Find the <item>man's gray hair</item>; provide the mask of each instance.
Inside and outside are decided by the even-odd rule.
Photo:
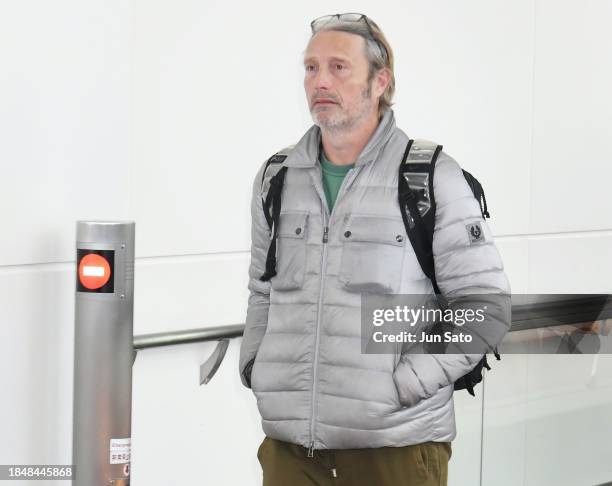
[[[391,107],[395,89],[395,82],[393,62],[394,61],[392,49],[381,30],[375,22],[368,18],[372,30],[372,34],[364,22],[331,22],[319,29],[313,36],[322,31],[339,31],[346,32],[358,35],[365,39],[365,55],[368,62],[368,84],[371,82],[376,72],[384,68],[388,68],[391,74],[389,83],[386,89],[380,97],[378,111],[380,117],[386,109]]]

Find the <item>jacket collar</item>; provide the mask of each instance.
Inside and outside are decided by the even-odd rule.
[[[315,166],[319,156],[319,149],[321,141],[321,134],[320,129],[317,125],[313,125],[304,135],[294,147],[285,160],[284,165],[291,167],[307,168]],[[372,162],[376,159],[380,151],[389,139],[393,133],[396,125],[393,110],[388,108],[384,113],[382,118],[377,128],[360,154],[355,162],[355,167]]]

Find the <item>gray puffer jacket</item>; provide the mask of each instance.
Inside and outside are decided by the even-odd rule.
[[[239,369],[243,385],[249,386],[244,369],[250,370],[250,382],[262,419],[265,435],[314,449],[401,446],[432,441],[451,441],[456,435],[453,399],[453,382],[473,368],[483,354],[434,355],[422,354],[361,354],[361,292],[380,293],[433,294],[432,284],[422,271],[405,230],[397,200],[398,169],[409,138],[395,124],[393,111],[389,109],[343,182],[331,215],[326,204],[318,158],[321,131],[314,124],[296,145],[287,150],[284,165],[288,167],[284,182],[277,248],[277,275],[267,282],[261,281],[271,235],[262,208],[262,192],[267,192],[268,178],[262,186],[263,163],[254,180],[252,196],[252,241],[249,280],[250,293],[245,330],[240,350]],[[457,162],[441,151],[434,171],[434,194],[437,202],[433,247],[438,286],[452,309],[463,305],[462,297],[473,305],[477,294],[510,294],[510,286],[492,235]],[[496,335],[499,341],[510,326],[510,299],[492,312],[500,330]],[[479,221],[484,233],[484,242],[472,246],[465,226]]]

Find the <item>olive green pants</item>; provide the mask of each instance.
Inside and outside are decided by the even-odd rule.
[[[263,486],[381,486],[447,486],[448,462],[452,454],[450,442],[431,442],[401,447],[388,447],[365,449],[334,449],[314,450],[313,457],[308,457],[308,450],[301,446],[265,437],[256,454],[263,469]]]

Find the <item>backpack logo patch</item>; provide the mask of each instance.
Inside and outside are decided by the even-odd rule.
[[[466,228],[469,236],[470,244],[474,244],[479,243],[485,241],[484,234],[480,223],[474,223],[466,225]]]

